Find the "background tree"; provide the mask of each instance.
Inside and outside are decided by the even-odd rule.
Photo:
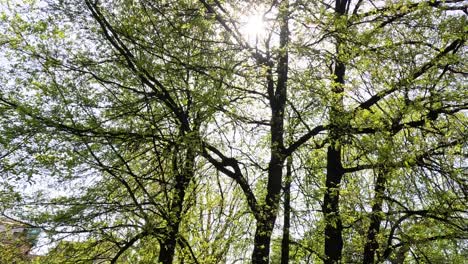
[[[203,89],[204,82],[214,82],[193,70],[160,59],[165,54],[160,42],[169,38],[140,39],[141,30],[154,30],[141,23],[141,28],[130,32],[126,23],[132,24],[147,8],[155,12],[164,12],[164,6],[152,6],[149,2],[137,9],[118,10],[121,19],[115,25],[104,12],[112,12],[90,2],[72,6],[70,2],[62,6],[47,5],[47,17],[15,17],[8,21],[10,29],[18,34],[8,42],[17,41],[16,49],[41,69],[33,72],[30,80],[35,89],[31,101],[28,89],[9,94],[7,89],[2,101],[6,109],[15,109],[17,114],[6,115],[9,121],[15,120],[28,127],[34,127],[32,149],[23,155],[34,154],[33,162],[23,162],[27,166],[36,166],[51,176],[58,175],[58,184],[69,181],[74,185],[71,193],[40,197],[35,193],[22,204],[42,206],[41,214],[33,218],[34,222],[58,234],[79,234],[94,242],[66,249],[96,254],[86,259],[107,257],[114,263],[130,248],[146,237],[154,237],[159,243],[158,260],[164,263],[172,263],[177,242],[184,248],[191,248],[178,231],[184,214],[191,204],[184,201],[197,168],[195,154],[199,146],[197,139],[202,118],[208,114],[200,102],[193,103],[191,89]],[[155,13],[146,17],[160,27],[166,26],[166,33],[187,31],[186,25],[193,24],[195,32],[208,27],[197,23],[198,15],[183,5],[187,12],[185,19],[177,24],[168,24],[165,19],[159,20]],[[81,32],[83,37],[95,40],[78,47],[81,38],[62,41],[65,35],[77,34],[76,29],[92,22],[98,32]],[[148,47],[161,46],[161,52],[152,58],[130,52],[127,46],[136,44]],[[189,45],[172,46],[177,52],[198,63],[202,63],[192,55],[198,47],[191,39]],[[64,44],[69,54],[57,54],[51,51]],[[33,6],[19,6],[29,13],[42,14]],[[159,80],[154,78],[155,71],[160,73],[170,71],[172,76],[166,75]],[[162,68],[146,69],[150,62],[152,67],[158,62]],[[54,26],[47,24],[48,19],[61,22]],[[131,38],[135,34],[132,44],[123,41]],[[26,68],[30,66],[17,64],[18,68]],[[197,92],[196,97],[209,96]],[[95,247],[99,243],[105,243],[103,247]],[[102,249],[89,251],[89,247]],[[53,184],[52,177],[46,183]],[[86,9],[86,16],[80,15]]]

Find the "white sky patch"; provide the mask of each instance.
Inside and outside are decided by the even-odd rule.
[[[241,33],[244,34],[249,42],[255,42],[259,40],[264,38],[266,34],[266,27],[264,19],[262,14],[258,13],[254,13],[246,17],[245,22],[243,21],[241,29]]]

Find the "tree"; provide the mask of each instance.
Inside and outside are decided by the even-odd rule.
[[[12,59],[3,68],[15,81],[1,80],[5,88],[1,95],[3,133],[9,135],[2,143],[2,152],[13,158],[3,160],[11,174],[26,180],[28,175],[44,174],[47,181],[69,182],[82,187],[60,197],[26,197],[15,204],[27,212],[31,205],[42,209],[31,219],[56,235],[86,233],[90,245],[97,243],[114,253],[108,257],[114,264],[123,256],[141,258],[128,255],[130,248],[151,248],[156,250],[159,262],[172,264],[175,260],[206,263],[237,260],[227,249],[252,250],[252,263],[268,263],[274,255],[269,248],[276,243],[276,230],[282,230],[281,262],[317,260],[329,263],[402,261],[406,259],[450,259],[461,253],[458,245],[467,237],[463,216],[466,211],[466,184],[462,177],[466,164],[466,89],[463,85],[466,32],[466,8],[462,1],[359,1],[341,0],[326,2],[302,1],[131,1],[95,2],[86,0],[49,2],[13,7],[3,17],[2,52]],[[264,30],[253,35],[245,34],[245,20],[256,13],[261,16]],[[231,220],[245,229],[254,222],[255,232],[232,229]],[[284,225],[281,229],[276,220],[282,213]],[[243,205],[234,194],[243,193]],[[188,227],[198,227],[204,231],[197,233]],[[210,257],[202,252],[208,248],[213,252]],[[6,209],[7,214],[19,213]]]
[[[187,189],[193,178],[195,167],[195,152],[198,147],[192,139],[198,132],[199,115],[203,115],[203,109],[192,110],[192,96],[177,87],[182,86],[185,90],[198,87],[198,82],[203,83],[203,77],[193,75],[189,69],[180,69],[178,73],[171,66],[172,77],[167,77],[164,84],[178,88],[169,91],[156,80],[152,79],[149,74],[141,75],[132,54],[120,53],[125,47],[120,43],[119,37],[108,35],[115,30],[98,7],[90,2],[75,8],[70,8],[67,13],[50,14],[56,19],[74,21],[71,17],[86,8],[104,34],[101,41],[107,41],[111,47],[116,49],[116,54],[111,50],[98,56],[110,56],[110,64],[100,68],[97,53],[86,53],[87,45],[75,54],[73,65],[64,62],[62,57],[47,53],[46,49],[53,48],[56,40],[62,39],[64,32],[57,28],[49,29],[44,21],[27,22],[19,18],[12,20],[11,25],[38,32],[43,43],[36,46],[29,45],[24,38],[24,52],[34,54],[37,65],[43,65],[45,69],[32,83],[38,90],[39,101],[27,105],[18,103],[18,97],[2,101],[22,115],[11,119],[26,117],[42,124],[35,123],[29,126],[45,125],[35,135],[35,139],[49,141],[36,144],[40,149],[34,149],[38,165],[57,172],[62,182],[65,173],[84,188],[73,195],[42,199],[34,199],[32,203],[44,205],[45,215],[36,216],[36,222],[57,223],[51,229],[59,233],[86,233],[95,241],[112,242],[102,249],[116,251],[110,260],[114,264],[124,252],[145,237],[156,237],[159,243],[159,262],[172,264],[176,242],[183,243],[178,231],[182,217],[187,206],[184,202]],[[115,80],[108,79],[109,70],[126,61],[128,68]],[[141,86],[141,91],[132,87],[141,83],[151,86],[152,92]],[[181,46],[181,51],[189,55],[195,50],[187,46]],[[51,219],[47,211],[56,206],[59,211]],[[123,14],[131,23],[139,13]],[[56,107],[41,112],[44,106],[42,100]],[[83,83],[103,90],[91,91],[83,87]],[[65,165],[59,161],[64,151],[66,155]],[[64,71],[74,72],[70,75],[61,75]],[[48,85],[52,85],[55,92],[50,93]],[[169,108],[170,112],[166,112],[159,104]],[[90,179],[95,172],[103,174]],[[69,78],[77,78],[79,85]],[[124,56],[119,59],[111,59],[115,56]],[[126,78],[134,74],[134,80]],[[58,146],[63,142],[67,142],[66,146]],[[192,78],[197,78],[197,82],[192,82]],[[103,253],[98,251],[96,257]],[[86,251],[87,247],[79,247]]]

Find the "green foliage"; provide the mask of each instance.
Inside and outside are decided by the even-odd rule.
[[[17,244],[13,243],[14,244],[8,244],[0,243],[0,262],[3,263],[9,263],[22,264],[31,263],[31,262],[27,255],[26,255],[22,252],[21,245],[20,243]]]

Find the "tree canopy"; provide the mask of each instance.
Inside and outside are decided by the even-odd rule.
[[[466,72],[467,4],[463,0],[325,1],[289,0],[234,1],[224,0],[122,0],[110,1],[78,0],[2,1],[0,19],[0,211],[3,216],[42,229],[51,248],[35,261],[41,263],[415,263],[462,263],[468,257],[467,190],[466,174],[468,133]]]

